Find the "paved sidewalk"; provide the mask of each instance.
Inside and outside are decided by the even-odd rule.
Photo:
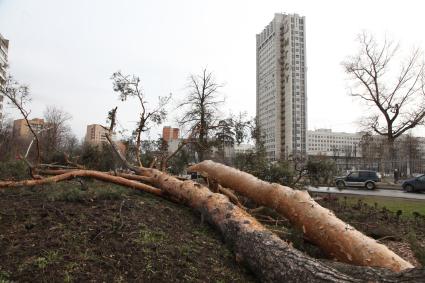
[[[402,190],[402,188],[401,183],[393,184],[395,183],[386,183],[380,182],[382,183],[378,183],[377,186],[378,189],[397,190]]]
[[[322,193],[343,194],[355,195],[374,196],[390,197],[401,198],[423,200],[425,201],[425,193],[408,193],[401,190],[393,189],[381,189],[369,190],[362,188],[347,188],[340,190],[334,187],[314,187],[310,186],[306,188],[309,190],[307,191],[314,192]]]

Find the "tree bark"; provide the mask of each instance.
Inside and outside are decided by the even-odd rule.
[[[212,192],[200,184],[189,181],[182,181],[160,171],[153,169],[147,175],[153,179],[153,185],[161,188],[164,194],[172,196],[181,202],[199,211],[208,221],[216,226],[223,235],[227,243],[233,248],[237,260],[246,263],[253,272],[258,276],[261,281],[270,282],[361,282],[356,279],[318,261],[294,249],[287,243],[268,230],[246,212],[230,202],[228,198],[221,194]]]
[[[331,256],[343,262],[357,265],[383,267],[397,272],[414,266],[400,257],[383,245],[368,237],[335,216],[332,212],[316,203],[306,191],[295,190],[278,184],[273,184],[260,180],[249,174],[227,166],[210,161],[205,161],[189,167],[189,171],[196,171],[209,178],[215,179],[220,184],[250,198],[260,204],[274,209],[289,220],[304,233],[307,238],[320,247]]]
[[[166,196],[170,196],[182,203],[198,211],[221,232],[227,244],[232,248],[237,260],[246,264],[256,275],[259,280],[265,282],[393,282],[417,282],[425,277],[425,269],[413,269],[400,273],[395,273],[387,269],[355,266],[334,262],[314,259],[297,250],[268,230],[254,218],[241,208],[231,203],[227,197],[221,194],[212,192],[206,187],[188,180],[182,181],[158,170],[152,169],[145,174],[152,179],[152,184],[161,189]]]

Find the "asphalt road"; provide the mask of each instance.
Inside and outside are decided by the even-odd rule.
[[[408,193],[401,190],[394,190],[382,189],[368,190],[361,188],[347,188],[340,190],[334,187],[315,187],[309,186],[307,191],[324,193],[343,194],[358,195],[371,196],[392,197],[399,198],[414,199],[421,200],[425,200],[425,193]]]

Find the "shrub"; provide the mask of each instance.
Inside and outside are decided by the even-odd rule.
[[[310,180],[313,185],[328,185],[332,183],[333,179],[333,177],[336,173],[336,165],[334,161],[333,160],[321,159],[317,159],[315,160],[309,160],[307,164],[307,169]]]
[[[0,179],[5,180],[18,180],[27,179],[29,176],[29,170],[25,163],[24,162],[20,160],[15,160],[17,161],[0,162]]]
[[[411,231],[407,236],[407,240],[409,241],[411,248],[414,253],[416,258],[421,265],[424,266],[425,266],[425,247],[421,245],[420,241],[419,241],[417,236],[415,232]]]

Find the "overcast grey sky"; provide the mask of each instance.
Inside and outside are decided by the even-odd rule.
[[[174,102],[183,98],[188,74],[198,73],[206,66],[215,73],[217,80],[226,84],[222,91],[226,98],[226,112],[247,111],[251,116],[255,116],[255,34],[260,32],[272,19],[276,12],[297,13],[306,17],[308,84],[308,129],[326,127],[338,131],[354,132],[358,129],[357,122],[361,114],[360,104],[347,95],[347,80],[340,63],[348,56],[356,52],[355,38],[364,28],[380,36],[385,34],[401,42],[403,48],[418,46],[425,50],[425,22],[423,1],[251,1],[223,1],[181,0],[177,1],[83,0],[0,0],[0,33],[10,40],[9,59],[11,73],[20,81],[30,85],[33,97],[32,108],[34,117],[41,116],[46,105],[54,105],[62,108],[73,116],[71,123],[74,132],[80,137],[84,137],[86,124],[104,123],[107,111],[114,106],[119,105],[119,121],[122,126],[130,128],[137,118],[136,105],[121,104],[112,90],[110,75],[117,70],[140,75],[144,90],[153,105],[158,96],[173,93]],[[175,115],[171,114],[168,124],[175,125]],[[425,135],[422,128],[416,134]]]

